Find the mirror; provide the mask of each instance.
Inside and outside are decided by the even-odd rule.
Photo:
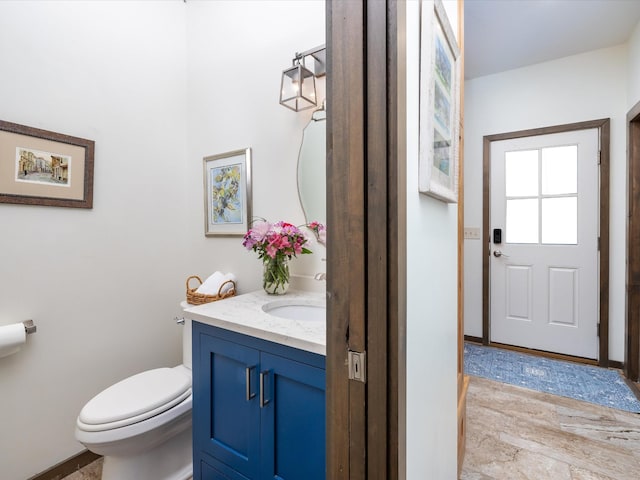
[[[299,197],[307,223],[317,221],[326,225],[326,112],[323,108],[314,112],[310,121],[304,130],[299,154],[297,176]]]

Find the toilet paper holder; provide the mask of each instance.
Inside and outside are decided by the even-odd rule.
[[[24,326],[27,335],[31,334],[36,333],[37,329],[36,325],[34,324],[33,320],[27,320],[22,322]]]

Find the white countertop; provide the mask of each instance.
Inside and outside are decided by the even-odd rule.
[[[299,304],[318,305],[326,303],[324,293],[291,290],[284,295],[268,295],[262,290],[245,294],[197,306],[183,303],[185,316],[199,322],[239,333],[248,335],[310,352],[326,355],[326,322],[314,320],[294,320],[277,317],[264,312],[262,306],[270,302],[278,302],[285,301]]]

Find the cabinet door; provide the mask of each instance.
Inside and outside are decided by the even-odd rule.
[[[261,372],[263,372],[264,398],[261,414],[261,442],[262,446],[260,479],[295,480],[325,480],[325,370],[282,357],[262,352],[261,357]]]
[[[259,351],[251,348],[208,335],[200,334],[195,348],[200,352],[194,367],[193,378],[194,452],[203,451],[234,470],[249,478],[258,479],[260,449],[259,438],[260,412],[257,396]]]

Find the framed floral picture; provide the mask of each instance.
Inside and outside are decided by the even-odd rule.
[[[458,45],[441,0],[422,2],[421,13],[420,91],[420,115],[419,192],[449,203],[456,203],[458,196],[458,181],[460,73],[459,50]]]
[[[248,231],[251,212],[251,148],[246,148],[221,154],[204,157],[205,236],[223,235],[230,236],[242,236]]]

